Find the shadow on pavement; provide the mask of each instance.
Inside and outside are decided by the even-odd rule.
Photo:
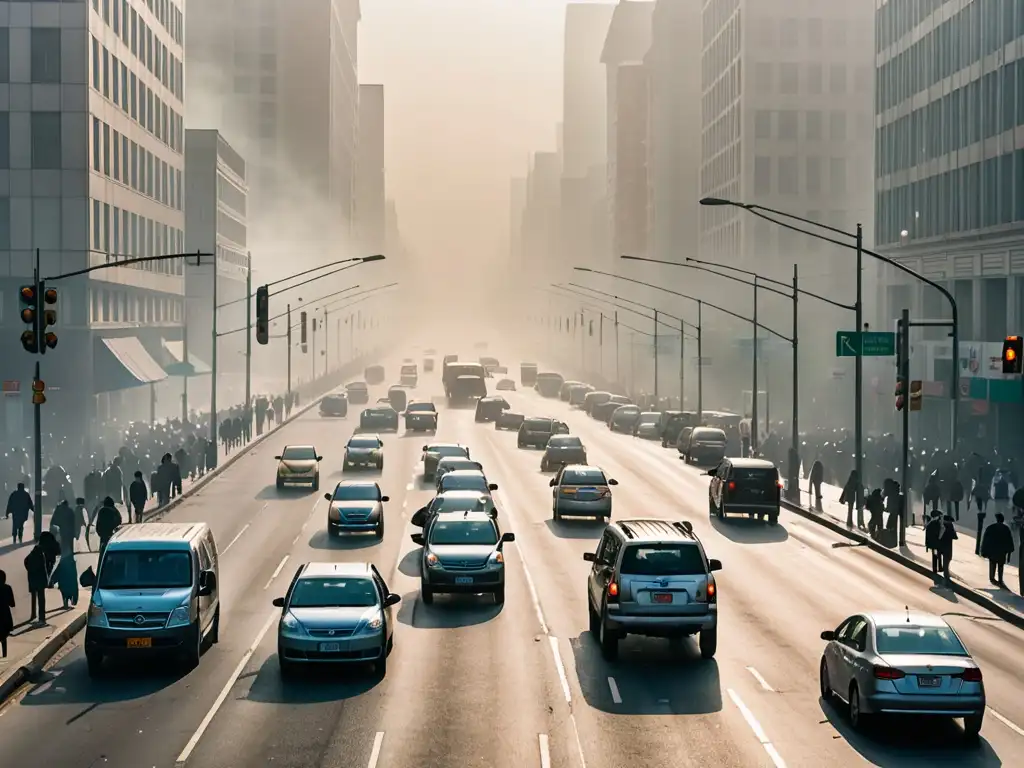
[[[105,663],[103,678],[95,681],[88,675],[85,657],[80,649],[53,668],[40,673],[29,692],[21,701],[22,706],[81,704],[97,706],[139,700],[153,695],[181,680],[185,676],[182,667],[156,659],[140,660],[117,660],[117,664],[109,662]]]
[[[720,519],[716,516],[710,516],[712,527],[719,533],[734,542],[747,544],[777,543],[786,541],[789,537],[789,533],[781,523],[772,526],[767,523],[756,518],[733,516]]]
[[[315,532],[310,538],[308,544],[309,548],[324,550],[335,550],[340,551],[365,549],[380,544],[381,540],[373,534],[350,534],[332,538],[326,529]]]
[[[398,565],[399,572],[406,576],[416,578],[420,578],[420,559],[422,555],[422,548],[418,547],[406,553]]]
[[[619,660],[611,663],[604,660],[596,640],[588,631],[571,640],[577,675],[584,698],[591,707],[610,714],[633,716],[644,715],[696,715],[717,712],[723,708],[721,685],[717,661],[702,659],[694,639],[689,638],[674,642],[663,639],[636,637],[631,636],[620,642]],[[608,677],[614,677],[622,702],[614,703]]]
[[[260,500],[267,500],[283,498],[289,498],[304,497],[318,492],[313,489],[310,485],[286,485],[283,489],[278,489],[274,483],[263,488],[254,498]]]
[[[593,518],[580,517],[556,521],[550,518],[545,520],[545,524],[552,534],[559,538],[566,539],[577,539],[582,540],[589,539],[596,540],[600,538],[607,524],[600,520]]]
[[[503,606],[494,603],[491,594],[469,595],[456,594],[452,595],[435,594],[434,604],[429,606],[421,602],[418,590],[403,594],[398,615],[398,621],[411,627],[423,629],[452,629],[483,624],[495,618],[501,613]]]
[[[291,677],[282,680],[277,655],[273,654],[265,661],[258,671],[246,697],[249,701],[289,705],[302,704],[318,704],[343,701],[357,697],[370,691],[380,683],[380,677],[374,673],[372,665],[364,664],[310,665],[308,669],[299,666]]]
[[[966,742],[960,723],[950,718],[931,718],[907,716],[872,720],[861,733],[853,729],[846,717],[845,705],[827,703],[819,699],[824,719],[821,723],[831,725],[841,737],[868,762],[878,766],[897,765],[911,765],[930,766],[942,764],[955,764],[959,766],[1001,766],[1003,762],[984,737],[975,743]]]

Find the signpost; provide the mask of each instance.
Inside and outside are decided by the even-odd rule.
[[[862,356],[881,357],[895,356],[896,351],[896,334],[892,332],[884,332],[866,331],[862,332],[852,331],[837,331],[836,336],[836,357],[858,357],[858,350]]]

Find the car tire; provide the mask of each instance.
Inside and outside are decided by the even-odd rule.
[[[385,461],[381,460],[377,462],[377,467],[378,471],[383,471],[384,467],[384,462]]]
[[[187,646],[183,652],[183,664],[189,670],[194,670],[199,666],[202,653],[202,633],[198,621],[190,628]]]
[[[709,516],[715,516],[717,513],[717,509],[712,497],[709,496]]]
[[[849,717],[851,726],[856,730],[861,731],[866,727],[869,717],[862,712],[861,707],[859,689],[855,682],[851,684],[849,692]]]
[[[600,629],[600,617],[588,600],[588,610],[589,622],[588,626],[591,634],[595,639],[598,638]]]
[[[505,602],[505,587],[501,586],[495,590],[493,594],[494,598],[495,605],[503,605]]]
[[[777,512],[768,516],[768,524],[771,526],[776,526],[778,523],[779,516]]]
[[[421,582],[420,596],[423,603],[427,605],[432,605],[434,602],[434,592],[425,582]]]
[[[218,605],[208,637],[210,645],[213,645],[219,643],[219,627],[221,614],[220,605]]]
[[[385,678],[387,671],[387,662],[388,648],[386,643],[382,645],[380,657],[374,661],[373,665],[375,674],[381,678]]]
[[[87,670],[89,678],[97,679],[103,676],[104,670],[103,664],[104,658],[102,654],[98,652],[86,652]]]
[[[832,691],[828,675],[828,670],[826,661],[822,657],[819,670],[819,686],[821,699],[826,702],[831,703],[834,698],[834,692]]]
[[[602,615],[599,619],[599,628],[598,637],[602,655],[606,661],[614,661],[618,659],[619,645],[619,636],[608,628],[606,616]]]
[[[966,740],[974,742],[979,739],[984,717],[984,711],[976,714],[964,717],[964,736]]]
[[[553,507],[553,520],[556,522],[562,522],[562,516],[560,512],[556,503]]]
[[[312,482],[311,485],[313,491],[318,491],[320,486],[319,479],[319,475],[317,475]]]
[[[708,660],[713,659],[717,650],[717,628],[708,630],[704,630],[699,633],[699,647],[702,658]]]
[[[381,542],[384,538],[384,522],[382,518],[376,527],[375,532],[376,538]]]
[[[276,488],[281,491],[284,487],[284,483],[281,479],[277,479],[276,484]]]

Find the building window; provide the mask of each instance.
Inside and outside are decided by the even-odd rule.
[[[772,161],[770,157],[765,157],[760,156],[755,157],[754,168],[754,194],[760,196],[768,196],[771,192],[771,181]]]
[[[10,128],[9,119],[10,113],[6,111],[0,113],[0,169],[8,169],[10,166]]]
[[[847,132],[846,113],[841,111],[831,111],[829,115],[830,140],[835,141],[846,141],[847,137]]]
[[[61,79],[61,29],[55,28],[32,27],[30,36],[31,56],[31,82],[36,83],[59,83]]]
[[[10,67],[9,29],[9,28],[7,26],[0,28],[0,83],[9,83]]]
[[[791,49],[799,46],[799,21],[794,18],[786,18],[781,20],[780,27],[780,44],[782,48]]]
[[[793,95],[799,93],[799,65],[794,63],[782,63],[780,66],[780,93],[789,95]]]
[[[822,162],[820,157],[814,156],[810,156],[806,158],[806,192],[810,194],[819,194],[822,190]],[[817,221],[815,217],[810,217],[812,220]]]
[[[779,194],[792,195],[798,194],[799,190],[798,158],[794,156],[780,157],[778,161],[778,177]]]
[[[31,152],[32,168],[37,169],[62,169],[61,112],[31,112]]]
[[[111,174],[111,164],[110,127],[105,122],[103,125],[103,172],[108,178]]]
[[[819,18],[808,19],[808,44],[811,49],[820,49],[823,45],[823,27],[824,29],[823,19]]]
[[[781,110],[778,114],[778,136],[780,140],[793,141],[797,140],[798,136],[798,112],[795,110]]]
[[[846,158],[830,158],[830,192],[833,194],[845,194],[847,185],[847,177]]]
[[[842,64],[834,64],[830,66],[830,79],[829,92],[832,94],[845,94],[847,91],[847,75],[846,66]]]
[[[755,139],[772,139],[772,112],[768,110],[757,110],[755,114]]]
[[[110,83],[110,55],[107,49],[104,46],[102,53],[103,75],[103,85],[102,92],[105,98],[110,98],[111,94]]]
[[[11,246],[10,223],[10,199],[5,197],[0,199],[0,250],[9,250]]]
[[[770,93],[773,89],[773,64],[769,62],[758,62],[755,66],[755,87],[758,92],[763,93]]]
[[[102,252],[101,208],[101,204],[99,200],[93,198],[92,205],[92,249],[97,252]]]
[[[805,139],[813,141],[818,141],[822,139],[823,135],[823,126],[822,113],[818,111],[809,111],[805,113]]]
[[[92,166],[93,170],[99,172],[101,165],[101,124],[99,118],[93,117],[92,124]]]
[[[1004,339],[1007,334],[1007,315],[1008,305],[1007,278],[982,279],[983,341],[998,341]]]

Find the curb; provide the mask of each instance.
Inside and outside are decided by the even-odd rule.
[[[70,639],[85,628],[87,620],[87,607],[64,627],[56,632],[31,651],[20,666],[5,673],[0,679],[0,707],[23,686],[43,670],[45,666]],[[160,519],[189,497],[198,492],[218,474],[249,453],[251,449],[291,422],[318,405],[324,396],[332,392],[333,388],[313,398],[305,405],[293,411],[293,415],[238,449],[234,455],[228,457],[213,470],[167,504],[149,513],[144,513],[143,522],[153,522]]]
[[[814,512],[783,498],[782,507],[822,526],[838,534],[867,547],[904,567],[930,579],[935,578],[931,569],[918,562],[880,544],[870,537],[849,529],[825,515]],[[992,613],[1018,628],[1024,629],[1024,616],[982,593],[958,581],[953,577],[950,588],[956,594]]]

